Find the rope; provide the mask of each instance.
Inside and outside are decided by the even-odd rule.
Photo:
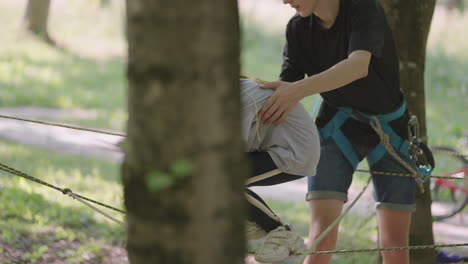
[[[406,177],[412,177],[414,178],[421,177],[420,175],[408,173],[387,172],[363,170],[357,169],[356,172],[361,172],[370,173],[374,174],[391,176]],[[429,175],[423,177],[432,178],[447,179],[462,180],[466,178],[462,177],[450,176],[436,175]]]
[[[68,195],[75,199],[76,199],[83,203],[86,201],[96,204],[101,206],[121,213],[126,215],[126,212],[120,209],[113,207],[92,199],[83,196],[72,192],[69,188],[61,188],[34,177],[10,167],[1,163],[0,164],[0,170],[2,170],[9,173],[26,179],[32,181],[59,191],[65,195]],[[101,211],[97,210],[93,207],[89,207],[98,212],[109,218],[109,216]],[[114,221],[116,219],[110,218]],[[117,222],[121,223],[120,221]]]
[[[311,255],[315,255],[338,254],[345,254],[366,253],[370,253],[386,251],[393,251],[410,250],[414,250],[435,249],[442,248],[463,247],[467,247],[468,243],[459,243],[457,244],[447,244],[425,245],[414,246],[396,247],[382,248],[360,249],[341,250],[323,251],[318,251],[310,252],[306,254],[296,255],[294,256]],[[250,254],[255,254],[255,252],[247,252]],[[296,262],[301,264],[303,262]]]
[[[240,77],[240,80],[247,80],[256,81],[256,82],[264,84],[268,82],[259,78],[244,77]]]
[[[70,191],[72,190],[66,189],[70,192],[66,193],[68,194],[73,198],[82,203],[93,210],[99,213],[117,223],[122,225],[126,225],[121,221],[111,216],[99,209],[82,199],[78,196],[74,194],[74,193]]]
[[[410,172],[414,175],[419,175],[416,177],[416,181],[420,189],[421,193],[425,192],[423,184],[421,179],[422,177],[418,172],[418,171],[401,159],[401,158],[396,152],[393,147],[390,143],[389,135],[388,135],[383,131],[380,123],[377,117],[373,116],[372,115],[370,125],[379,136],[381,141],[380,142],[387,150],[392,157],[394,158]]]
[[[400,247],[380,248],[366,249],[344,250],[325,251],[321,251],[311,252],[310,255],[314,255],[335,254],[342,254],[365,253],[377,252],[386,251],[390,251],[411,250],[434,249],[439,248],[460,247],[464,247],[468,246],[468,243],[461,243],[457,244],[448,244],[428,245],[412,246]]]
[[[39,124],[52,126],[65,128],[83,131],[91,132],[109,135],[124,137],[126,137],[126,134],[115,132],[106,131],[89,128],[81,127],[72,125],[62,124],[44,121],[35,120],[22,118],[0,115],[0,118],[10,119],[14,120],[27,122]]]

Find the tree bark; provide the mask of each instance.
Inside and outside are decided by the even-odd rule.
[[[427,40],[435,6],[435,0],[381,0],[394,33],[399,54],[400,60],[400,65],[401,87],[406,97],[410,112],[417,116],[420,124],[420,138],[427,142],[424,82],[425,58]],[[425,182],[425,194],[420,193],[418,188],[416,199],[416,203],[417,209],[412,218],[412,222],[410,232],[410,245],[427,245],[434,244],[432,226],[431,203],[431,199],[429,187],[429,182]],[[433,249],[417,250],[410,252],[411,264],[423,263],[425,264],[436,263],[436,255]]]
[[[174,0],[127,0],[128,75],[129,85],[128,105],[129,117],[125,159],[122,168],[125,202],[128,211],[127,222],[129,261],[134,264],[143,263],[199,264],[216,263],[243,263],[244,247],[244,203],[243,192],[246,170],[240,131],[239,46],[239,34],[237,0],[202,0],[196,1]]]
[[[47,27],[49,14],[50,0],[29,0],[27,4],[24,20],[25,26],[28,31],[40,37],[49,42],[52,41],[48,33]]]

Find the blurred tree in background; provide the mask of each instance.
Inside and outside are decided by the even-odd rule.
[[[446,0],[445,6],[446,5],[448,9],[452,10],[457,9],[461,12],[464,12],[466,4],[468,1],[464,0]]]
[[[427,143],[426,122],[426,117],[424,81],[426,50],[427,41],[436,2],[436,0],[381,0],[394,33],[400,60],[400,84],[406,98],[410,112],[418,117],[420,130],[418,135]],[[416,211],[412,217],[412,222],[410,232],[410,245],[430,245],[434,244],[434,240],[432,228],[431,201],[431,197],[429,187],[429,180],[425,184],[425,193],[423,194],[418,191],[416,197]],[[437,262],[434,249],[426,250],[414,250],[410,252],[411,262],[415,264],[420,263],[428,264]]]
[[[50,0],[28,0],[24,17],[24,23],[26,30],[35,35],[41,38],[47,42],[53,44],[54,42],[49,35],[47,27],[48,23],[49,15]]]

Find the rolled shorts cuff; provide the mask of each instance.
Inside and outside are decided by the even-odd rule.
[[[414,204],[401,204],[393,203],[377,202],[376,205],[376,209],[382,208],[383,209],[396,210],[400,211],[413,212],[416,210],[416,205]]]
[[[348,200],[347,194],[345,193],[334,191],[311,191],[306,194],[306,201],[322,199],[334,199],[341,200],[345,202],[349,201]]]

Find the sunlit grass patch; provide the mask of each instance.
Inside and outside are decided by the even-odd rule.
[[[88,256],[90,263],[99,263],[99,259],[105,255],[109,247],[123,247],[125,240],[124,227],[111,221],[58,191],[5,172],[0,172],[0,241],[14,248],[30,252],[22,258],[33,263],[50,253],[60,254],[70,263],[79,263],[83,260],[83,256]],[[6,142],[0,140],[0,151],[1,163],[62,188],[70,188],[74,192],[118,208],[123,208],[122,190],[119,177],[119,165],[102,161],[75,156],[69,156],[59,155],[52,152]],[[120,213],[100,208],[114,217],[118,219],[124,220],[124,216]]]
[[[119,175],[119,165],[102,161],[75,156],[59,155],[48,151],[0,141],[1,163],[61,188],[69,188],[74,192],[119,208],[123,208],[122,190]],[[70,210],[76,210],[77,214],[67,214],[65,219],[59,218],[55,220],[71,221],[66,224],[85,224],[91,221],[113,226],[113,224],[76,201],[58,191],[3,171],[0,174],[0,187],[10,191],[2,194],[3,206],[11,206],[11,214],[16,207],[10,203],[30,204],[32,209],[39,208],[46,202],[55,203]],[[18,217],[41,222],[54,221],[54,214],[49,214],[47,210],[40,209],[33,213],[19,213]],[[15,194],[22,196],[30,195],[29,199],[23,198],[15,199]],[[123,217],[120,213],[109,212],[119,219]],[[34,203],[35,199],[42,203]]]

